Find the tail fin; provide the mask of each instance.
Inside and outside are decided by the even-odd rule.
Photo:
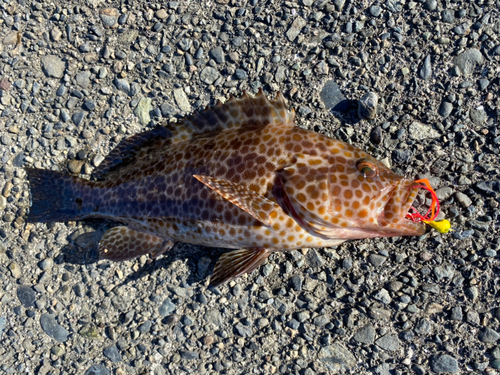
[[[31,192],[31,206],[29,210],[27,221],[31,223],[42,222],[62,222],[81,219],[91,212],[91,202],[84,202],[84,192],[88,200],[90,195],[86,190],[91,188],[90,182],[74,176],[68,175],[55,171],[39,169],[26,168]]]

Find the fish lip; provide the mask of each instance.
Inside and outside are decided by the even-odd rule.
[[[408,186],[406,188],[406,194],[403,205],[404,209],[402,211],[403,216],[400,221],[402,223],[406,223],[406,227],[410,230],[414,230],[416,235],[423,235],[425,232],[425,226],[420,222],[416,222],[407,217],[414,202],[417,197],[417,193],[418,189],[417,187],[419,184],[413,181],[405,180],[409,182]]]

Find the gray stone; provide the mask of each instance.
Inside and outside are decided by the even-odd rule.
[[[210,323],[216,326],[216,327],[220,327],[223,325],[224,321],[220,311],[217,309],[211,309],[206,312],[204,316],[204,320],[208,323]]]
[[[422,66],[419,71],[419,75],[421,79],[427,80],[431,77],[432,73],[431,56],[429,55],[427,55]]]
[[[62,78],[64,74],[65,67],[65,63],[58,57],[54,55],[49,55],[41,57],[42,68],[45,73],[48,77],[55,78]]]
[[[453,110],[453,104],[447,101],[442,101],[439,108],[438,112],[443,118],[447,118],[451,113]]]
[[[333,3],[338,11],[341,11],[343,8],[345,4],[345,1],[347,0],[334,0]]]
[[[78,73],[75,77],[76,84],[83,88],[85,89],[89,87],[91,83],[90,78],[91,74],[90,71],[85,71]]]
[[[376,340],[375,344],[381,348],[388,351],[395,351],[399,349],[400,343],[399,339],[398,339],[397,335],[394,335],[388,334]]]
[[[131,93],[130,92],[130,86],[129,82],[125,79],[120,79],[116,78],[113,82],[113,83],[117,89],[127,94]]]
[[[56,340],[60,342],[64,342],[67,340],[69,333],[65,328],[58,324],[54,316],[50,314],[42,314],[40,318],[40,322],[41,326],[45,333]]]
[[[146,320],[145,322],[140,325],[139,324],[138,331],[142,333],[149,332],[150,328],[151,330],[152,322],[150,320]]]
[[[467,298],[473,301],[477,300],[477,299],[479,296],[479,291],[477,287],[473,286],[469,287],[467,287],[464,289],[464,293]]]
[[[320,93],[320,97],[324,104],[327,110],[343,110],[344,106],[343,104],[347,101],[344,95],[341,93],[340,88],[334,81],[331,80],[326,82],[322,89]]]
[[[490,55],[496,56],[500,56],[500,44],[491,49],[490,53],[492,54]]]
[[[478,334],[478,338],[481,342],[486,343],[495,343],[500,337],[500,336],[497,332],[492,329],[488,327],[484,327],[486,328],[481,329]]]
[[[454,11],[449,9],[445,9],[447,10],[443,10],[441,14],[442,18],[443,21],[447,23],[452,23],[456,20],[455,19]]]
[[[177,44],[177,45],[182,51],[186,52],[191,48],[192,44],[192,40],[187,38],[182,38]]]
[[[163,117],[168,118],[173,117],[178,111],[175,107],[168,103],[163,103],[160,107],[161,113]]]
[[[382,8],[380,6],[374,5],[370,7],[369,10],[370,15],[372,15],[374,17],[378,17],[381,13],[382,12]]]
[[[235,71],[235,75],[236,79],[240,80],[244,80],[244,79],[248,78],[248,75],[246,71],[242,69],[236,69]]]
[[[391,366],[387,363],[383,363],[375,368],[374,372],[378,375],[391,375],[390,369],[391,371]]]
[[[38,267],[39,265],[40,269],[45,270],[43,271],[50,270],[53,266],[54,262],[52,258],[47,258],[39,262]]]
[[[73,122],[77,127],[81,125],[86,114],[82,111],[80,111],[73,114],[72,119]]]
[[[86,375],[109,375],[111,374],[110,370],[105,367],[102,365],[94,365],[87,369],[87,371],[83,374]]]
[[[483,91],[489,86],[490,82],[488,79],[484,78],[480,79],[477,82],[480,90]]]
[[[367,345],[371,345],[374,343],[375,337],[375,330],[373,326],[369,324],[361,328],[354,334],[353,339],[358,342]]]
[[[208,66],[207,65],[200,73],[200,80],[205,83],[210,85],[214,83],[220,76],[220,74],[215,68]]]
[[[407,164],[411,161],[412,155],[410,150],[405,150],[397,149],[399,150],[394,150],[391,154],[392,159],[395,165],[396,164]]]
[[[223,64],[225,63],[225,59],[223,49],[219,46],[212,48],[209,52],[209,56],[218,64]]]
[[[382,265],[387,259],[387,257],[382,255],[376,254],[370,254],[368,258],[368,262],[374,266],[376,266],[377,267]]]
[[[235,325],[234,330],[236,334],[242,337],[251,337],[253,334],[253,332],[251,328],[247,326],[246,326],[239,322]]]
[[[35,306],[36,296],[36,292],[30,287],[26,285],[19,285],[17,289],[17,296],[22,305],[27,308],[33,307]]]
[[[449,198],[453,193],[453,189],[450,187],[445,187],[438,189],[435,191],[436,195],[440,201],[443,201]]]
[[[302,290],[303,280],[303,278],[299,275],[294,275],[290,280],[291,285],[294,290],[298,291]]]
[[[495,346],[491,351],[491,356],[496,359],[500,359],[500,346]]]
[[[298,320],[301,324],[310,318],[310,315],[308,311],[301,311],[296,314],[297,321]]]
[[[310,249],[306,254],[306,258],[308,262],[311,267],[318,267],[322,266],[325,262],[324,260],[318,252],[314,249]]]
[[[377,111],[378,99],[378,95],[372,92],[368,92],[360,98],[358,102],[358,117],[362,119],[372,120],[376,117]]]
[[[500,369],[500,359],[493,359],[490,363],[491,367],[495,369]]]
[[[142,98],[141,98],[137,106],[134,111],[134,114],[138,117],[139,121],[142,125],[148,125],[151,121],[150,113],[152,100],[149,98],[144,97]]]
[[[422,319],[418,321],[414,329],[415,333],[421,335],[427,335],[431,333],[432,327],[431,323],[426,319]]]
[[[459,372],[457,360],[449,355],[445,354],[446,355],[434,356],[431,359],[430,364],[432,371],[438,374],[447,373],[455,373]]]
[[[459,306],[455,306],[457,307],[453,307],[451,310],[450,318],[451,320],[462,321],[463,317],[463,315],[462,308]]]
[[[356,366],[356,359],[354,355],[344,346],[340,342],[335,342],[330,346],[322,347],[319,352],[318,355],[319,360],[327,363],[336,364],[340,364],[347,368],[351,368]]]
[[[434,273],[438,281],[443,279],[446,278],[450,279],[453,277],[454,273],[454,269],[453,265],[449,264],[445,265],[441,265],[434,268]]]
[[[129,95],[132,97],[141,92],[141,87],[137,82],[133,82],[130,86],[130,90]]]
[[[295,40],[300,33],[302,29],[307,23],[302,17],[298,16],[297,16],[286,33],[287,38],[292,42]]]
[[[322,327],[328,324],[329,322],[329,318],[325,315],[317,315],[313,320],[313,322],[316,326],[321,327]]]
[[[424,8],[429,11],[433,11],[437,9],[437,0],[427,0],[424,5]]]
[[[382,143],[383,138],[382,129],[380,126],[374,127],[370,134],[370,140],[373,144],[378,145],[381,143]]]
[[[485,110],[481,107],[482,108],[472,109],[469,112],[469,116],[471,120],[474,124],[478,126],[482,126],[486,122],[487,116]]]
[[[453,62],[455,66],[457,66],[460,71],[463,75],[469,75],[473,73],[477,65],[481,65],[484,61],[484,57],[478,49],[470,49],[453,58]]]
[[[383,288],[379,290],[374,296],[375,299],[385,304],[389,304],[392,300],[392,299],[389,293],[386,289]]]
[[[397,13],[401,12],[403,4],[405,3],[403,3],[398,0],[389,0],[385,2],[385,5],[388,10],[393,13]]]
[[[176,307],[176,305],[169,299],[171,298],[166,298],[163,302],[161,306],[159,308],[159,312],[160,316],[164,317],[169,315],[173,313],[175,311]]]
[[[0,315],[0,339],[2,339],[3,333],[5,329],[6,325],[6,318],[3,314],[1,317]]]
[[[419,122],[415,121],[410,124],[409,129],[409,137],[415,140],[432,139],[440,137],[440,133],[437,130],[433,129],[431,125],[423,124]]]
[[[472,203],[471,199],[468,196],[461,192],[456,192],[455,195],[455,197],[460,204],[465,207],[469,207]]]
[[[96,106],[96,104],[94,100],[88,100],[84,102],[83,107],[85,110],[89,111],[89,112],[94,110]]]
[[[199,353],[194,351],[181,351],[180,354],[181,357],[186,360],[192,360],[199,359]]]
[[[106,28],[113,28],[118,26],[118,19],[120,15],[119,10],[115,8],[104,8],[102,9],[101,9],[99,14],[103,25]]]
[[[178,107],[179,107],[181,111],[187,113],[191,112],[191,106],[185,92],[183,88],[178,88],[173,91],[174,98]]]
[[[103,349],[103,355],[108,358],[111,362],[121,362],[122,360],[121,354],[120,353],[115,343],[111,346]]]

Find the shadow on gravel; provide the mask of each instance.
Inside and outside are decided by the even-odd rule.
[[[147,263],[136,272],[132,273],[124,280],[123,284],[139,279],[159,269],[167,268],[174,262],[178,260],[187,260],[186,264],[190,272],[190,274],[184,282],[189,286],[198,283],[204,283],[211,274],[216,262],[221,254],[229,250],[223,249],[212,248],[182,243],[177,243],[169,252],[164,254],[159,258],[155,260],[149,259]]]
[[[148,260],[140,269],[126,277],[122,283],[124,285],[142,278],[150,274],[159,269],[168,268],[173,262],[183,259],[187,259],[187,264],[190,274],[185,281],[186,284],[191,285],[195,283],[203,282],[212,272],[216,262],[221,254],[230,249],[220,249],[193,245],[182,243],[176,243],[172,249],[156,259],[149,258]],[[103,225],[102,220],[97,221],[89,220],[86,224],[96,230],[79,234],[75,233],[69,236],[68,240],[68,244],[61,248],[61,254],[56,261],[59,263],[65,263],[83,265],[87,265],[99,262],[99,254],[98,247],[100,239],[104,232],[113,226]]]

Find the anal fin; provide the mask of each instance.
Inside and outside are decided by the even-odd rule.
[[[265,249],[239,249],[222,254],[214,268],[210,283],[211,286],[217,286],[246,273],[250,273],[260,266],[268,258],[272,251]]]
[[[155,258],[167,251],[173,246],[173,242],[144,232],[139,232],[125,226],[119,226],[110,229],[104,233],[99,243],[99,259],[105,259],[115,261],[123,261],[133,259],[146,254],[152,253],[152,257]]]
[[[278,204],[252,190],[251,190],[240,184],[225,180],[208,176],[194,175],[195,178],[217,193],[249,214],[267,226],[271,225],[270,221],[271,221],[273,211],[277,214],[279,208],[280,208]]]

